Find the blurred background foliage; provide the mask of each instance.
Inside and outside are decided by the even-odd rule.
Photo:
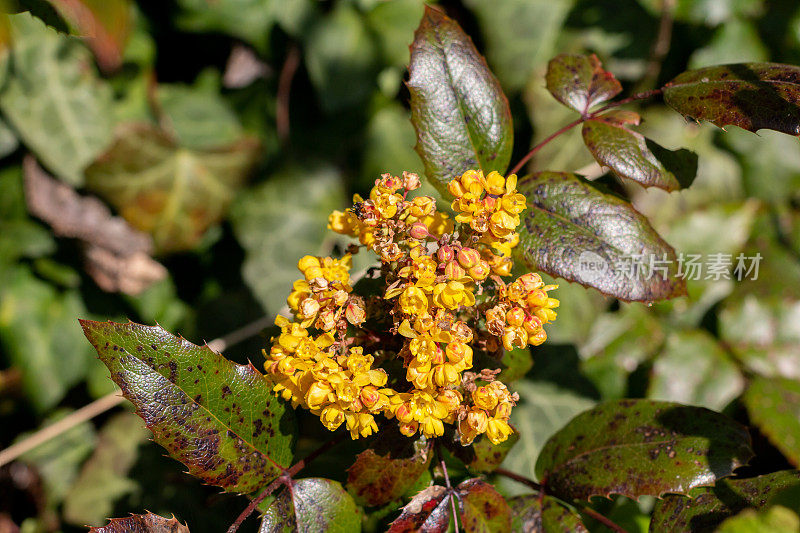
[[[366,193],[381,172],[421,171],[403,80],[409,45],[423,10],[423,0],[79,0],[5,2],[0,34],[0,432],[1,449],[114,389],[77,325],[77,317],[157,323],[193,341],[209,341],[282,309],[300,256],[340,249],[343,241],[324,230],[329,211],[344,207],[352,193]],[[529,476],[544,441],[575,414],[606,398],[635,397],[667,399],[721,410],[745,423],[749,419],[740,398],[754,379],[778,377],[800,380],[800,146],[797,139],[764,130],[760,135],[691,124],[658,102],[643,105],[643,134],[670,148],[687,147],[700,156],[698,177],[689,189],[671,194],[603,176],[598,181],[631,198],[678,253],[762,254],[758,281],[690,280],[688,297],[651,306],[621,303],[579,286],[563,283],[557,292],[562,305],[546,344],[534,350],[532,367],[520,353],[516,389],[523,400],[513,419],[522,437],[503,466]],[[574,117],[543,88],[547,59],[561,52],[595,52],[630,92],[656,87],[684,69],[734,61],[772,61],[800,64],[800,7],[795,0],[676,0],[670,45],[654,64],[651,51],[663,15],[661,0],[446,0],[439,3],[472,37],[507,92],[515,120],[515,162],[534,144]],[[132,512],[174,513],[196,531],[222,531],[243,507],[243,500],[201,485],[161,452],[132,413],[119,407],[56,438],[0,470],[0,532],[16,523],[25,532],[73,530]],[[593,162],[576,130],[540,151],[531,168],[576,171]],[[651,502],[620,499],[595,504],[630,531],[646,531]],[[798,450],[778,449],[756,430],[757,472],[798,464]],[[308,473],[343,480],[358,443],[313,466]],[[125,239],[110,244],[104,228],[123,222],[100,210],[99,218],[85,219],[89,197],[97,197],[127,222]],[[261,333],[226,349],[226,357],[259,363],[269,335]],[[42,178],[62,188],[64,205],[36,208],[32,205]],[[523,488],[505,479],[499,485],[510,496]],[[314,442],[300,440],[298,455]]]

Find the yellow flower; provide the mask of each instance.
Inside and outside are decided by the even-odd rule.
[[[476,407],[486,410],[492,410],[497,404],[499,399],[494,390],[486,386],[481,386],[472,392],[472,398]]]
[[[469,307],[475,304],[475,297],[471,290],[466,287],[462,282],[452,280],[445,283],[441,283],[434,286],[433,295],[434,303],[440,307],[448,309],[456,309],[461,306],[465,306]]]
[[[322,407],[329,403],[331,403],[330,396],[333,392],[333,389],[329,383],[318,381],[311,385],[305,395],[305,403],[308,405],[309,409],[317,409]]]
[[[320,418],[324,426],[331,431],[335,431],[345,420],[345,414],[344,410],[335,405],[331,405],[324,408],[321,413]]]
[[[476,437],[486,431],[488,424],[488,417],[485,411],[481,409],[472,408],[467,413],[459,422],[458,431],[461,444],[465,446],[472,443]]]
[[[506,440],[513,432],[513,430],[507,422],[501,419],[492,418],[488,420],[486,431],[486,435],[492,443],[496,445]]]
[[[402,311],[409,315],[419,315],[424,313],[427,311],[428,303],[427,295],[419,288],[415,286],[410,286],[402,293],[399,299],[399,303]]]

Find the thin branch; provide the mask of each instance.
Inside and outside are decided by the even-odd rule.
[[[671,42],[674,19],[675,0],[661,0],[661,14],[657,36],[653,44],[645,71],[644,75],[637,86],[639,90],[646,89],[653,86],[657,83],[661,70],[663,61],[669,50]]]
[[[300,63],[300,53],[297,45],[293,44],[289,50],[279,76],[277,95],[276,118],[276,127],[280,140],[287,140],[290,131],[289,110],[289,101],[292,81],[295,74]]]
[[[275,479],[255,498],[251,501],[247,508],[245,508],[231,525],[227,531],[227,533],[235,533],[241,525],[257,507],[261,502],[265,499],[280,485],[285,483],[284,474]]]
[[[588,507],[581,507],[581,512],[585,513],[597,521],[601,523],[613,531],[617,533],[629,533],[625,529],[593,509],[587,506]]]
[[[207,346],[214,351],[218,352],[222,352],[228,348],[242,342],[259,333],[269,326],[273,324],[273,316],[264,316],[222,337],[210,341]]]
[[[530,150],[515,166],[508,174],[515,174],[520,171],[525,164],[542,148],[554,139],[581,123],[586,119],[582,117],[563,127],[549,136]]]
[[[534,490],[538,492],[542,492],[542,486],[534,481],[526,477],[502,468],[494,469],[494,473],[508,478],[528,486]]]
[[[446,464],[441,452],[441,448],[437,442],[436,450],[440,460],[440,465],[444,476],[448,494],[447,496],[450,500],[452,508],[454,529],[455,533],[459,533],[458,516],[455,499],[455,492],[451,484]]]

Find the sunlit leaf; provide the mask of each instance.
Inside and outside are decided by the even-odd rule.
[[[475,478],[463,481],[457,488],[458,493],[459,513],[460,522],[466,531],[473,533],[491,533],[511,530],[511,510],[503,497],[488,483],[480,479]]]
[[[769,439],[795,466],[800,465],[800,381],[783,378],[768,378],[758,377],[750,382],[749,386],[742,399],[751,420]]]
[[[326,531],[347,533],[352,532],[357,533],[361,531],[361,512],[356,506],[352,498],[337,481],[321,478],[308,478],[290,481],[288,486],[284,488],[266,510],[259,533],[271,533],[301,531]]]
[[[189,533],[189,529],[178,521],[174,516],[170,519],[150,513],[143,515],[134,515],[124,518],[111,518],[107,526],[95,527],[90,528],[89,533]]]
[[[541,497],[537,495],[532,494],[517,496],[507,501],[512,511],[516,530],[534,533],[588,533],[588,529],[583,524],[580,515],[564,506],[554,498],[547,496]]]
[[[484,437],[480,438],[468,446],[463,446],[457,442],[447,442],[446,444],[451,452],[464,463],[469,471],[477,473],[485,473],[492,472],[502,464],[511,449],[517,444],[520,439],[519,431],[516,431],[509,436],[507,440],[495,445],[488,438]]]
[[[570,54],[561,54],[552,59],[549,63],[546,78],[547,88],[558,101],[584,115],[594,106],[610,99],[620,93],[622,89],[621,85],[610,72],[604,70],[597,56],[593,54],[589,56]]]
[[[737,516],[726,519],[716,531],[720,533],[794,533],[800,530],[800,516],[788,508],[781,506],[776,506],[759,512],[751,509],[742,510]]]

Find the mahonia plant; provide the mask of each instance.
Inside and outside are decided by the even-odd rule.
[[[507,420],[519,396],[495,377],[500,368],[475,368],[474,350],[484,353],[496,364],[503,351],[540,345],[547,338],[543,326],[555,319],[558,300],[547,295],[556,285],[545,285],[538,273],[528,273],[509,283],[503,280],[512,274],[511,250],[520,242],[516,229],[527,202],[516,190],[517,177],[470,170],[449,183],[455,220],[437,209],[433,196],[408,196],[422,185],[419,176],[405,171],[401,177],[385,174],[377,180],[367,200],[355,195],[353,208],[330,214],[329,229],[359,239],[343,258],[304,256],[297,265],[304,277],[295,282],[288,300],[294,320],[279,315],[275,322],[282,332],[274,341],[264,366],[282,397],[320,417],[323,424],[333,432],[344,423],[354,439],[378,432],[377,415],[397,420],[401,434],[411,437],[419,432],[427,438],[443,437],[446,423],[455,427],[459,443],[468,445],[484,433],[494,445],[506,440],[513,431]],[[381,281],[378,293],[357,294],[350,279],[351,256],[364,247],[377,256],[381,264],[369,272]]]

